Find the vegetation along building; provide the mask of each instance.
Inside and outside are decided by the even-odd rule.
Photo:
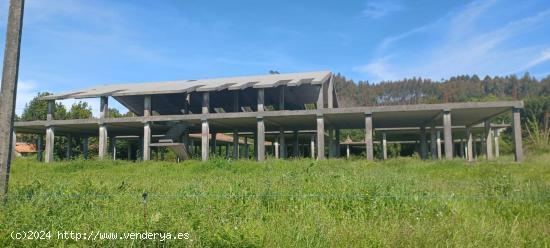
[[[100,86],[42,97],[48,104],[47,120],[15,122],[15,126],[18,133],[39,134],[38,143],[39,157],[42,157],[42,144],[45,135],[45,162],[53,161],[55,135],[81,137],[83,157],[88,158],[88,137],[98,137],[99,147],[98,158],[106,158],[113,151],[115,139],[128,141],[128,159],[138,156],[143,160],[151,159],[151,147],[166,147],[174,151],[180,159],[188,159],[197,153],[203,161],[223,146],[227,157],[239,158],[252,156],[259,161],[263,161],[268,153],[276,158],[299,157],[310,157],[318,159],[341,156],[343,150],[349,157],[350,147],[361,148],[366,159],[374,160],[374,145],[381,146],[381,159],[387,158],[387,144],[394,142],[412,143],[417,144],[419,155],[424,159],[463,157],[468,160],[474,160],[477,153],[484,153],[487,159],[495,159],[499,153],[498,142],[499,130],[511,124],[492,124],[491,119],[504,113],[512,113],[512,134],[516,160],[521,161],[523,157],[519,109],[523,108],[523,101],[477,102],[383,106],[340,107],[333,82],[334,76],[330,71],[309,72],[209,79],[110,85]],[[55,100],[100,98],[100,118],[61,120],[55,120]],[[108,112],[109,98],[118,101],[133,113],[132,117],[110,118]],[[340,134],[343,129],[364,129],[364,140],[358,141],[347,140],[341,144]],[[71,146],[70,138],[66,145]]]

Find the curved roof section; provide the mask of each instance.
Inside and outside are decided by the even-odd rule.
[[[269,88],[276,87],[280,85],[296,86],[304,84],[321,84],[328,80],[332,74],[330,71],[316,71],[312,72],[291,73],[281,74],[273,74],[250,76],[208,79],[196,80],[185,80],[157,82],[126,84],[100,85],[86,89],[45,96],[40,99],[45,100],[76,99],[87,98],[91,98],[103,96],[121,96],[144,95],[166,94],[190,92],[196,91],[201,92],[225,90],[239,90],[251,87],[256,88]]]

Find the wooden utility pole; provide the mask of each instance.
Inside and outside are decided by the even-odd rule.
[[[15,109],[17,85],[19,64],[21,35],[23,18],[24,0],[10,0],[8,21],[7,25],[6,44],[4,54],[2,80],[0,96],[0,199],[5,202],[8,188],[12,148],[16,144],[12,144],[13,126],[15,113]]]

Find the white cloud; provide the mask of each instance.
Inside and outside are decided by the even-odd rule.
[[[365,7],[362,12],[363,15],[370,18],[377,19],[385,16],[393,12],[397,12],[402,10],[403,6],[395,1],[387,0],[376,0],[374,1],[368,1],[365,5]]]
[[[458,11],[451,11],[441,18],[433,22],[384,39],[378,46],[377,55],[365,64],[354,67],[354,70],[365,74],[375,81],[384,80],[392,80],[418,76],[437,80],[455,75],[464,74],[497,75],[515,73],[532,67],[550,60],[550,44],[523,42],[517,42],[519,37],[529,37],[529,35],[539,35],[541,27],[550,19],[550,9],[541,11],[533,15],[500,24],[487,30],[481,28],[484,18],[490,14],[497,1],[474,1]],[[409,45],[404,48],[396,45],[401,43]],[[426,46],[422,41],[431,42]]]

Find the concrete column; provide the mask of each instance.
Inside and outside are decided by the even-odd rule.
[[[11,162],[11,156],[12,130],[14,125],[17,85],[19,68],[20,46],[23,18],[24,0],[11,0],[9,6],[9,12],[7,20],[6,39],[3,64],[2,81],[0,96],[0,204],[6,203],[7,199],[8,186]]]
[[[315,159],[315,135],[312,134],[311,137],[310,146],[310,150],[311,158],[314,159]]]
[[[280,128],[280,141],[279,139],[280,145],[280,156],[283,160],[284,159],[287,157],[287,152],[286,141],[285,137],[284,130],[283,128]]]
[[[461,158],[465,158],[465,148],[464,139],[461,139],[460,141],[460,145],[459,154],[458,154]]]
[[[88,150],[89,140],[88,136],[84,136],[82,139],[82,151],[83,159],[87,160],[89,156],[88,154]]]
[[[274,154],[276,159],[279,159],[279,142],[277,141],[278,139],[276,138],[274,142]]]
[[[42,161],[43,153],[42,148],[43,138],[42,134],[39,134],[37,140],[37,159],[38,161]]]
[[[480,140],[481,146],[481,150],[482,154],[486,154],[487,153],[486,149],[487,149],[485,137],[485,135],[481,134]]]
[[[244,155],[246,159],[249,159],[249,150],[248,137],[246,137],[244,138],[245,146],[244,144],[245,148],[245,153]]]
[[[256,135],[257,144],[256,149],[257,147],[257,160],[260,161],[264,161],[265,159],[265,130],[264,121],[262,117],[257,117],[257,137]]]
[[[298,132],[299,131],[295,130],[293,132],[293,142],[294,140],[293,147],[293,157],[297,158],[300,157],[299,146],[299,139]]]
[[[204,114],[209,113],[209,109],[210,105],[209,100],[209,92],[203,92],[202,97],[202,113]]]
[[[513,137],[515,152],[515,161],[518,162],[522,162],[523,160],[522,138],[521,128],[520,115],[520,109],[514,107],[513,112],[512,133]]]
[[[438,158],[438,154],[437,137],[435,124],[432,124],[430,127],[430,137],[431,139],[430,144],[431,156],[433,160],[439,159]]]
[[[420,153],[421,159],[427,159],[427,140],[426,127],[424,126],[423,125],[420,129]]]
[[[499,138],[500,134],[499,129],[495,128],[496,129],[493,129],[494,144],[495,152],[495,158],[499,158],[500,154],[499,143]]]
[[[72,136],[73,135],[69,134],[65,137],[67,138],[66,149],[67,149],[66,152],[66,159],[69,160],[71,159],[72,155]]]
[[[207,161],[209,157],[209,139],[208,141],[209,135],[209,124],[207,120],[203,118],[202,122],[201,127],[202,125],[201,132],[201,155],[202,161]]]
[[[264,89],[257,89],[257,111],[259,112],[263,112],[264,110]]]
[[[489,121],[485,121],[485,130],[486,150],[486,156],[487,160],[492,160],[494,159],[493,152],[493,133],[492,129],[491,124]]]
[[[148,122],[144,124],[143,143],[143,160],[146,161],[150,160],[151,153],[151,149],[150,145],[151,141],[151,132],[150,123]]]
[[[285,108],[285,90],[286,86],[285,85],[281,85],[279,89],[279,100],[278,98],[279,106],[279,110],[284,110]]]
[[[105,124],[100,124],[99,129],[99,138],[98,142],[99,148],[98,155],[99,159],[103,159],[108,152],[108,133],[107,128]]]
[[[453,140],[452,135],[451,116],[451,112],[449,111],[444,111],[443,116],[444,137],[445,151],[445,156],[447,160],[453,159]]]
[[[115,160],[116,160],[116,140],[114,136],[113,136],[109,138],[109,149],[112,156],[112,159]]]
[[[440,130],[436,131],[436,140],[437,154],[437,158],[440,159],[442,158],[441,140],[441,138],[440,131],[438,131]]]
[[[350,146],[348,143],[346,146],[346,158],[348,158],[349,160],[350,156]]]
[[[49,163],[54,161],[54,146],[55,134],[54,127],[50,126],[49,125],[46,129],[46,137],[45,156],[45,163]]]
[[[365,116],[365,136],[366,154],[367,160],[373,161],[372,160],[374,159],[373,146],[373,133],[372,114],[370,113],[366,113]]]
[[[233,157],[235,160],[239,158],[239,136],[238,131],[236,128],[233,132]]]
[[[324,107],[324,94],[325,84],[321,84],[323,85],[319,85],[319,92],[317,100],[317,104],[316,104],[317,109],[323,109]],[[324,155],[323,158],[324,160]]]
[[[12,137],[11,144],[12,151],[11,152],[12,159],[15,159],[16,155],[16,146],[17,140],[15,128],[13,128],[13,131],[11,137]]]
[[[466,157],[469,162],[473,162],[474,160],[474,149],[473,144],[474,142],[472,133],[470,127],[467,127],[466,130],[467,143],[466,146],[466,153],[467,151]]]
[[[325,158],[324,136],[324,119],[323,115],[318,114],[316,118],[317,126],[317,159],[320,160],[324,160]]]
[[[387,145],[386,132],[383,132],[382,135],[382,147],[383,159],[386,160],[387,160],[388,156],[387,158]]]
[[[335,157],[340,157],[340,130],[341,129],[337,128],[335,130],[335,139],[334,143],[335,147]]]
[[[328,82],[327,87],[326,94],[327,92],[327,108],[333,108],[334,103],[333,100],[333,77],[332,74]]]
[[[191,101],[190,97],[190,94],[188,93],[184,93],[184,106],[183,113],[187,115],[188,113],[189,115],[190,99]]]

